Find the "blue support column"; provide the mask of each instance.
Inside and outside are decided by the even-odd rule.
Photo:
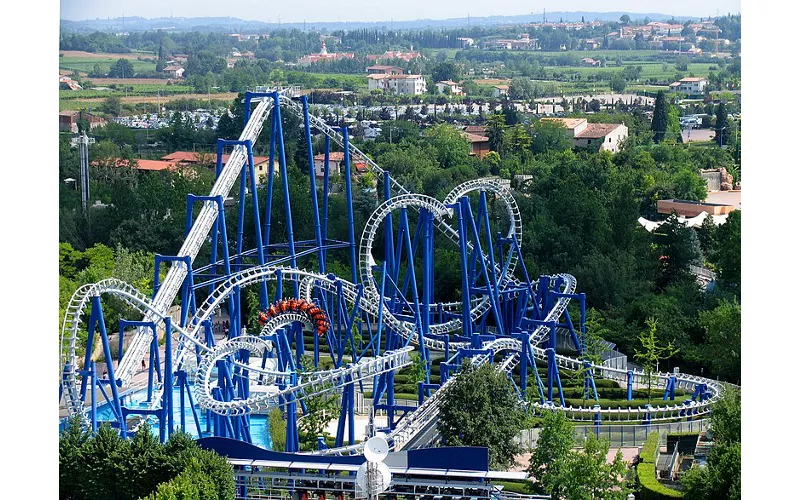
[[[289,190],[288,172],[286,162],[282,125],[279,95],[276,91],[273,95],[275,103],[273,110],[276,116],[277,140],[279,152],[280,163],[284,202],[284,208],[286,220],[287,240],[290,258],[291,267],[296,268],[297,266],[294,235]],[[297,281],[293,281],[294,289],[294,297],[299,297],[299,285]]]
[[[165,406],[166,413],[167,439],[172,435],[174,427],[173,402],[173,370],[172,347],[172,332],[171,317],[164,318],[165,326],[165,356],[163,405]],[[164,420],[161,421],[163,426]]]
[[[627,400],[630,401],[633,399],[633,386],[634,374],[632,370],[628,370],[627,373]]]
[[[312,205],[312,213],[314,221],[315,238],[318,256],[319,273],[326,274],[325,261],[322,247],[323,245],[316,186],[316,173],[310,127],[310,121],[307,96],[302,96],[302,101],[304,117],[304,125],[306,137],[309,166],[309,174],[310,190]]]
[[[113,409],[119,424],[120,433],[123,438],[127,438],[127,431],[120,398],[118,391],[118,385],[121,383],[116,379],[115,372],[114,363],[109,342],[99,295],[92,297],[92,307],[90,317],[90,331],[97,327],[100,333],[108,374],[108,379],[110,383],[113,401]],[[96,374],[92,378],[92,382],[95,383]]]
[[[353,199],[352,186],[352,180],[350,160],[348,127],[342,127],[342,131],[344,150],[345,183],[347,206],[348,228],[348,236],[350,248],[351,280],[352,283],[357,283],[357,269],[356,248],[354,226]]]

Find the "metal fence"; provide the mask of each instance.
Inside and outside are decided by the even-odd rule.
[[[582,444],[587,438],[589,434],[593,434],[597,437],[609,440],[611,447],[637,447],[643,445],[648,435],[652,432],[659,432],[661,442],[665,441],[667,434],[690,432],[702,432],[708,429],[708,420],[695,420],[683,422],[664,423],[660,424],[581,426],[574,427],[574,435],[577,445]],[[540,428],[523,430],[515,440],[525,448],[534,448],[540,432]]]

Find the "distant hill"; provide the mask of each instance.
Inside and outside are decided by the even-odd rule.
[[[131,17],[74,21],[61,19],[61,27],[65,30],[79,32],[104,31],[119,32],[141,31],[161,29],[169,31],[201,31],[259,33],[281,28],[291,28],[326,31],[371,28],[397,29],[452,28],[474,26],[490,26],[506,24],[541,23],[544,15],[540,12],[521,15],[477,17],[464,17],[444,19],[422,19],[407,21],[358,22],[354,21],[336,22],[315,21],[288,23],[269,23],[229,17],[201,17],[189,18],[183,17],[155,18]],[[696,18],[684,16],[675,16],[656,13],[598,12],[546,12],[546,19],[550,22],[578,22],[582,18],[586,21],[617,21],[624,14],[628,14],[632,20],[648,18],[652,21],[665,21],[673,18],[681,22]]]

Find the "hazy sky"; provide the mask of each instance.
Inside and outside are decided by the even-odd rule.
[[[576,11],[606,12],[625,11],[635,13],[659,13],[667,15],[704,17],[740,12],[741,2],[737,0],[674,0],[670,1],[612,0],[562,0],[539,2],[516,0],[493,1],[481,0],[408,0],[397,2],[374,0],[305,0],[287,2],[264,0],[62,0],[60,19],[77,20],[126,16],[157,17],[195,17],[218,16],[273,22],[285,22],[410,20],[421,19],[438,19],[467,16],[514,15],[527,14],[532,12],[541,13],[543,8],[549,11],[571,12]]]

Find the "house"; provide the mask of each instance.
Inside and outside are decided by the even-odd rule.
[[[321,52],[316,54],[308,54],[298,59],[297,64],[307,66],[315,62],[333,61],[347,58],[352,60],[355,56],[355,53],[328,53],[325,42],[323,40],[321,47]]]
[[[592,50],[597,49],[600,45],[600,43],[596,40],[592,39],[588,39],[584,41],[584,45],[587,49]]]
[[[174,163],[177,165],[201,165],[215,168],[217,160],[217,153],[209,153],[182,151],[177,151],[161,157],[162,160]],[[253,159],[255,173],[260,185],[261,176],[267,177],[268,173],[269,158],[262,156],[254,156]],[[275,175],[280,175],[279,161],[276,159],[273,163],[273,170]],[[230,154],[222,154],[222,164],[227,163],[230,157]]]
[[[78,132],[78,128],[77,124],[78,120],[83,119],[88,121],[90,130],[106,124],[106,120],[100,117],[84,111],[64,111],[59,113],[59,131],[76,133]]]
[[[493,88],[493,97],[498,97],[503,96],[508,94],[509,86],[507,85],[495,85]]]
[[[338,175],[344,170],[344,152],[329,152],[329,176]],[[318,178],[324,178],[324,168],[325,154],[321,153],[314,156],[314,162],[315,176]],[[354,159],[351,155],[350,159],[352,168],[351,173],[357,176],[368,172],[368,166],[363,162],[354,161]]]
[[[585,58],[581,59],[581,61],[582,66],[593,67],[598,67],[601,65],[601,61],[593,59],[594,58]]]
[[[470,155],[479,157],[481,160],[490,150],[488,137],[475,134],[464,131],[460,131],[460,134],[470,142],[471,146],[471,150]]]
[[[671,83],[669,87],[669,92],[681,92],[691,96],[699,95],[703,94],[708,83],[707,79],[700,77],[687,77],[675,82]]]
[[[598,147],[602,150],[606,150],[615,153],[619,151],[620,145],[628,136],[628,128],[623,124],[588,123],[587,119],[583,118],[543,118],[541,120],[545,120],[560,123],[565,127],[574,147]]]
[[[371,74],[367,76],[368,80],[368,88],[370,91],[375,90],[386,91],[400,95],[417,95],[427,93],[427,85],[425,79],[422,75],[405,75]]]
[[[452,95],[465,95],[462,89],[458,83],[451,81],[447,80],[445,81],[436,82],[436,86],[439,92],[443,94],[448,93]]]
[[[378,62],[384,60],[400,59],[408,62],[412,59],[418,58],[422,57],[421,53],[413,51],[413,46],[411,46],[409,52],[397,51],[385,51],[382,55],[372,54],[365,56],[365,59],[374,61]]]
[[[460,48],[466,48],[471,47],[475,45],[474,39],[467,37],[461,37],[457,38],[457,40],[460,44]]]
[[[516,39],[499,39],[487,41],[484,45],[488,48],[497,48],[509,50],[527,50],[539,48],[538,43],[538,39],[532,38],[527,34],[522,34]]]
[[[366,68],[368,74],[380,74],[395,75],[404,74],[404,69],[396,66],[378,65],[374,65]]]
[[[174,171],[180,166],[173,162],[157,160],[151,160],[139,159],[135,160],[135,165],[133,165],[127,160],[118,158],[112,163],[108,163],[107,166],[126,167],[132,167],[139,171],[150,172],[167,170]],[[94,166],[101,166],[99,162],[95,161],[91,163]]]
[[[466,125],[463,130],[468,133],[480,135],[486,135],[488,127],[484,125]]]
[[[70,90],[81,90],[82,88],[77,81],[73,80],[70,76],[63,75],[59,76],[60,89],[65,87]]]
[[[169,65],[163,69],[163,72],[169,75],[170,78],[181,79],[185,70],[181,67],[176,65]]]

